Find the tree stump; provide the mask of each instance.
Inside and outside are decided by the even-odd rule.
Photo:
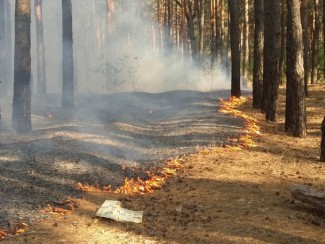
[[[321,162],[325,162],[325,115],[324,118],[322,122],[321,129],[322,133],[321,144],[321,151],[320,160]]]
[[[291,193],[293,197],[293,198],[297,199],[305,203],[307,203],[324,211],[325,211],[325,192],[317,191],[307,186],[303,185],[295,185],[292,187],[292,191]]]

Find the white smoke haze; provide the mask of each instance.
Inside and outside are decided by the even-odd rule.
[[[142,1],[136,0],[124,1],[123,7],[116,2],[115,10],[116,10],[110,32],[106,19],[106,1],[90,0],[72,0],[73,14],[73,32],[75,67],[75,75],[77,92],[104,93],[134,91],[134,85],[136,91],[157,92],[172,90],[192,90],[207,91],[221,89],[229,89],[230,81],[227,69],[222,65],[217,66],[210,74],[193,66],[189,54],[182,57],[181,51],[174,47],[164,49],[155,47],[159,39],[157,35],[163,36],[159,31],[156,21],[146,14],[145,9],[141,9]],[[62,38],[61,1],[45,1],[43,3],[43,13],[46,72],[48,93],[61,93],[61,66]],[[32,14],[32,70],[33,90],[36,90],[36,39],[34,13]],[[151,34],[154,30],[155,36]]]

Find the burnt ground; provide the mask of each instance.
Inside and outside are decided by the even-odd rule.
[[[68,196],[81,197],[83,193],[75,189],[75,183],[80,182],[92,185],[96,184],[100,186],[111,185],[116,187],[122,184],[125,177],[131,178],[146,177],[145,171],[152,166],[158,167],[163,166],[163,160],[174,156],[195,152],[197,146],[219,146],[224,143],[229,136],[234,137],[241,132],[242,121],[217,112],[218,108],[218,98],[228,96],[229,91],[221,91],[206,93],[194,91],[174,91],[157,94],[141,93],[124,93],[98,96],[80,95],[76,97],[76,105],[74,109],[64,109],[60,107],[60,97],[56,95],[51,95],[44,97],[37,97],[33,98],[32,113],[33,133],[26,135],[14,135],[10,130],[11,105],[10,100],[2,102],[2,114],[0,140],[0,229],[5,229],[17,222],[32,223],[47,216],[40,211],[45,206],[54,202],[64,201]],[[122,170],[122,164],[138,168],[138,171]]]

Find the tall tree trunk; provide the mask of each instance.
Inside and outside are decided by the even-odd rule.
[[[305,103],[304,80],[303,53],[303,42],[301,22],[300,11],[300,0],[287,0],[288,15],[287,20],[287,43],[291,43],[287,47],[287,78],[285,124],[286,130],[291,131],[294,136],[302,137],[306,136],[306,110]]]
[[[247,88],[248,71],[249,61],[249,16],[248,9],[249,5],[248,4],[248,0],[244,0],[244,14],[243,33],[243,47],[242,51],[243,57],[242,63],[243,65],[242,67],[243,83],[242,82],[243,87]]]
[[[324,57],[325,57],[325,1],[323,0],[323,49],[324,55],[323,53]],[[323,71],[325,77],[325,58],[324,59],[324,66]]]
[[[31,48],[30,33],[31,11],[31,0],[16,0],[15,11],[15,42],[14,65],[14,90],[12,118],[12,127],[15,132],[20,133],[25,133],[30,132],[32,128],[31,123],[31,92],[30,85],[31,63]]]
[[[37,93],[40,94],[46,94],[46,81],[45,60],[45,50],[44,46],[43,29],[42,4],[42,0],[35,0],[34,3],[34,8],[36,23],[36,33],[37,55]]]
[[[263,60],[264,38],[264,25],[263,18],[264,14],[263,4],[264,0],[254,0],[254,13],[255,19],[254,42],[254,52],[253,75],[253,108],[259,109],[262,107],[263,91]]]
[[[182,36],[182,46],[183,58],[184,58],[186,54],[187,56],[187,38],[186,21],[186,15],[185,4],[185,0],[183,0],[182,9],[182,24],[181,28]]]
[[[12,44],[12,33],[11,14],[11,4],[10,0],[5,0],[6,22],[6,28],[5,32],[6,42],[6,58],[7,62],[6,69],[6,83],[9,88],[12,83],[13,77],[13,69],[12,64],[13,59]],[[8,88],[5,89],[8,90]]]
[[[168,0],[167,3],[168,4],[167,9],[168,14],[167,23],[167,37],[168,49],[171,49],[172,47],[172,9],[173,11],[172,4],[172,0]]]
[[[221,35],[221,22],[222,22],[220,14],[220,0],[215,0],[214,8],[215,24],[213,27],[210,28],[215,28],[215,51],[216,55],[217,63],[219,63],[221,58],[221,42],[222,44]]]
[[[270,121],[277,121],[277,112],[278,92],[279,80],[280,76],[279,67],[280,52],[281,40],[281,29],[280,22],[281,16],[280,0],[274,0],[270,1],[266,0],[264,3],[264,17],[265,15],[264,24],[264,34],[265,32],[264,41],[264,63],[263,67],[264,75],[263,73],[264,84],[263,89],[264,93],[263,96],[265,100],[265,107],[266,119]]]
[[[176,46],[179,52],[180,48],[180,37],[179,18],[180,17],[178,5],[176,4],[174,4],[175,8],[174,13],[175,11],[175,22],[174,26],[175,38]]]
[[[304,80],[305,96],[308,96],[308,86],[309,66],[309,62],[310,44],[309,37],[308,18],[309,14],[308,5],[308,0],[302,0],[301,3],[301,20],[302,24],[303,40],[304,51],[303,52],[304,72]]]
[[[172,45],[170,44],[172,43],[171,36],[171,0],[165,0],[164,17],[164,45],[165,49],[164,49],[166,54],[168,54],[170,50]]]
[[[225,23],[227,16],[225,13],[225,6],[224,8],[225,1],[223,0],[219,0],[219,9],[220,23],[221,41],[220,46],[221,44],[221,54],[220,52],[221,57],[221,61],[223,65],[227,66],[228,59],[227,55],[228,50],[226,50],[227,48],[227,44],[224,43],[228,43],[228,35],[225,27]]]
[[[205,16],[206,0],[200,0],[200,16],[199,33],[199,45],[200,59],[200,63],[201,63],[203,58],[204,52],[204,43],[205,25]]]
[[[312,50],[311,69],[311,83],[313,84],[317,82],[318,70],[319,61],[318,63],[319,47],[319,35],[320,29],[319,10],[319,0],[314,0],[314,7],[313,14],[314,26],[312,42]]]
[[[6,66],[7,62],[8,62],[6,53],[7,49],[6,42],[6,17],[5,0],[0,0],[0,79],[1,83],[0,92],[1,95],[6,95],[7,93],[7,83]]]
[[[283,78],[282,80],[283,71],[284,57],[285,59],[286,39],[286,0],[281,0],[281,44],[280,59],[279,64],[280,80],[280,84],[283,84]]]
[[[211,58],[211,69],[215,65],[217,57],[216,50],[216,15],[215,8],[216,0],[211,0],[210,3],[210,8],[211,16],[210,20],[211,26],[210,42]]]
[[[71,0],[62,0],[62,35],[63,47],[62,52],[63,50],[62,57],[62,107],[74,107],[74,73],[73,50],[73,42],[72,19],[72,7]]]
[[[198,57],[196,39],[195,35],[194,22],[193,15],[192,6],[191,2],[188,0],[184,0],[185,15],[187,20],[188,27],[190,40],[191,46],[192,57],[194,64],[198,65]]]
[[[240,51],[239,47],[240,43],[239,17],[239,1],[235,0],[228,0],[228,6],[230,14],[230,27],[231,61],[232,66],[231,71],[231,96],[239,97],[241,96],[240,81]]]

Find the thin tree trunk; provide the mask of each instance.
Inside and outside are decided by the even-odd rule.
[[[236,0],[228,0],[228,4],[230,15],[230,30],[231,58],[231,62],[232,66],[231,71],[231,96],[239,97],[241,96],[240,81],[240,52],[239,48],[240,42],[239,18],[239,2]]]
[[[194,24],[193,13],[192,9],[192,5],[189,0],[184,0],[185,14],[187,21],[191,46],[192,57],[194,64],[198,65],[198,60],[197,49],[195,33]]]
[[[31,63],[31,48],[30,33],[31,11],[31,0],[16,0],[15,11],[15,41],[14,64],[14,90],[12,118],[12,127],[15,132],[20,133],[25,133],[30,132],[32,128],[31,123],[31,92],[30,85]]]
[[[157,39],[157,43],[158,45],[159,43],[159,47],[157,44],[157,47],[158,50],[162,48],[163,42],[161,36],[161,12],[160,7],[161,9],[160,0],[157,0],[156,5],[157,3],[157,22],[158,26]]]
[[[204,43],[205,25],[205,16],[206,0],[200,0],[200,16],[199,33],[199,45],[200,59],[200,63],[201,63],[203,58],[204,52]]]
[[[303,42],[301,22],[300,11],[300,0],[287,0],[288,15],[287,24],[287,43],[291,43],[287,47],[287,80],[286,99],[285,126],[288,131],[291,131],[294,136],[301,137],[306,136],[306,111],[305,102],[304,79],[303,54]]]
[[[168,48],[171,49],[172,47],[172,9],[173,11],[172,4],[172,0],[168,0],[168,5],[167,10],[168,14],[167,23],[167,37],[168,39],[167,38]]]
[[[320,29],[319,10],[319,0],[314,0],[314,9],[313,13],[314,23],[314,27],[312,43],[312,50],[311,69],[311,83],[313,84],[317,82],[318,70],[319,61],[318,63],[319,47],[319,35]]]
[[[0,43],[0,72],[1,86],[0,91],[2,96],[7,94],[7,83],[6,66],[7,61],[8,63],[7,56],[7,49],[6,40],[5,36],[1,36],[4,34],[1,34]],[[6,29],[6,17],[5,0],[0,0],[0,33],[4,33],[5,35]]]
[[[248,71],[249,61],[249,25],[248,0],[244,0],[244,14],[243,33],[243,47],[242,52],[243,56],[242,65],[243,63],[242,69],[243,81],[242,83],[243,87],[247,88]]]
[[[179,29],[180,31],[179,24],[179,15],[178,6],[177,4],[173,5],[175,6],[175,11],[174,9],[175,15],[175,20],[174,24],[175,22],[174,28],[175,36],[175,40],[176,46],[179,51],[180,47],[180,33]]]
[[[74,107],[74,73],[73,50],[73,43],[72,20],[72,7],[71,0],[62,0],[62,38],[63,42],[62,63],[62,107]]]
[[[216,15],[215,8],[216,0],[211,0],[210,3],[211,19],[210,17],[211,27],[210,41],[211,59],[211,68],[215,66],[217,56],[216,51],[216,27],[215,29],[216,23]]]
[[[225,4],[224,0],[219,0],[219,10],[221,29],[220,28],[221,34],[221,54],[220,52],[221,57],[221,61],[223,65],[227,66],[228,59],[227,54],[228,56],[227,44],[224,43],[228,43],[228,35],[225,26],[225,21],[227,17],[226,17],[224,4]]]
[[[263,60],[264,38],[264,28],[263,15],[264,11],[263,8],[263,4],[264,0],[254,0],[254,13],[255,19],[254,42],[254,52],[253,75],[253,108],[259,109],[262,107],[263,91]]]
[[[36,33],[37,55],[37,93],[40,94],[46,94],[46,81],[45,60],[45,50],[44,46],[43,27],[42,4],[43,0],[35,0],[34,3],[34,8],[36,23]]]
[[[187,53],[187,38],[186,21],[185,4],[185,0],[183,0],[182,9],[182,35],[183,57],[184,58]]]
[[[323,0],[323,49],[324,55],[323,53],[324,57],[325,57],[325,1]],[[325,77],[325,58],[324,59],[324,64],[323,71]]]
[[[5,30],[6,46],[6,61],[7,59],[6,66],[6,84],[7,88],[5,88],[5,94],[7,94],[8,86],[9,88],[12,84],[13,76],[13,68],[12,63],[13,65],[12,41],[12,33],[11,14],[11,4],[10,0],[5,0],[5,18],[6,26]]]
[[[303,39],[304,51],[303,55],[304,69],[304,80],[305,96],[308,96],[308,87],[309,67],[309,62],[310,44],[309,37],[308,18],[309,14],[308,5],[308,0],[302,0],[301,3],[301,18],[303,35]]]
[[[219,63],[221,59],[221,42],[222,44],[221,35],[221,23],[220,8],[220,4],[221,0],[215,0],[214,8],[215,24],[215,25],[216,26],[210,28],[214,28],[215,27],[215,50],[217,63],[219,64]]]
[[[264,2],[264,17],[265,15],[264,24],[264,31],[265,35],[264,40],[264,63],[263,67],[264,75],[263,73],[264,83],[263,89],[264,93],[263,96],[265,100],[265,107],[266,119],[270,121],[277,121],[277,112],[278,92],[279,80],[280,76],[279,67],[280,52],[281,40],[281,29],[280,22],[281,16],[280,0],[276,0],[268,1],[268,0]]]
[[[283,84],[283,78],[282,80],[283,74],[283,68],[285,56],[286,42],[286,0],[281,0],[281,44],[280,59],[279,64],[280,80],[280,84]]]

